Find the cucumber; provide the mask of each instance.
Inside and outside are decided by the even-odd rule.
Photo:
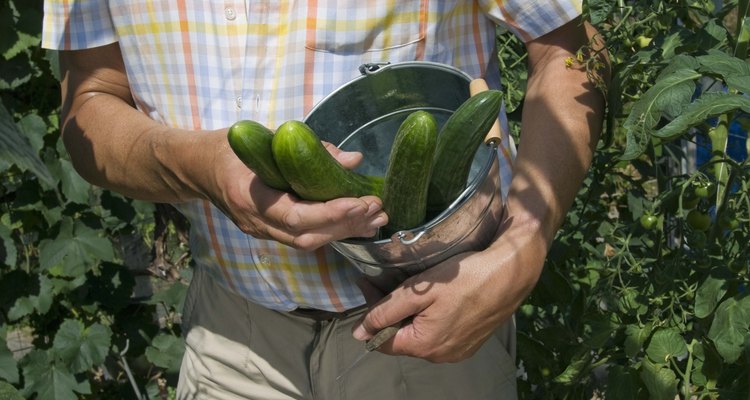
[[[385,177],[385,183],[383,191],[383,209],[389,217],[389,223],[381,229],[381,233],[388,237],[401,230],[414,228],[422,224],[426,216],[427,195],[437,142],[437,125],[434,116],[426,111],[415,111],[408,115],[397,131],[391,150]]]
[[[498,117],[502,103],[502,92],[498,90],[488,90],[476,94],[465,101],[458,108],[448,119],[439,131],[433,169],[428,189],[427,204],[428,214],[432,216],[444,211],[465,189],[473,160],[476,152],[488,132]]]
[[[239,159],[259,177],[263,183],[272,188],[283,191],[291,192],[291,187],[285,179],[278,168],[272,154],[272,148],[273,132],[263,125],[257,122],[249,120],[242,120],[235,123],[229,128],[227,136],[230,146]]]
[[[289,120],[280,125],[273,137],[272,144],[272,153],[278,167],[284,177],[294,191],[301,199],[316,201],[326,201],[341,197],[359,197],[367,195],[382,197],[384,178],[378,177],[366,176],[345,168],[326,150],[320,139],[310,127],[301,121]]]

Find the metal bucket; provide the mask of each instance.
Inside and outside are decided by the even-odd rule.
[[[356,171],[369,175],[384,175],[394,137],[401,123],[412,111],[423,110],[431,112],[441,126],[469,96],[470,76],[448,65],[428,62],[407,62],[391,64],[367,64],[360,67],[361,75],[333,92],[314,107],[304,121],[323,139],[343,149],[363,152],[364,160]],[[494,144],[480,146],[475,155],[466,189],[444,212],[430,218],[423,226],[398,232],[391,237],[379,240],[353,238],[330,243],[333,248],[348,259],[377,286],[386,291],[393,289],[407,277],[420,272],[458,253],[483,249],[492,238],[500,222],[504,208],[500,188],[497,149]]]

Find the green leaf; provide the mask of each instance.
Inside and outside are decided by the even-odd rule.
[[[75,170],[71,162],[61,158],[58,162],[51,165],[49,167],[52,173],[60,179],[63,193],[67,200],[75,203],[84,204],[89,204],[89,196],[91,189],[91,185],[82,178]]]
[[[8,316],[9,320],[14,321],[18,320],[26,316],[31,314],[35,309],[35,305],[30,297],[19,297],[15,302],[8,312]]]
[[[33,149],[37,154],[44,148],[44,137],[47,132],[47,126],[43,119],[39,115],[33,114],[29,114],[20,119],[17,124],[20,130],[25,136],[27,138]]]
[[[37,394],[36,400],[78,400],[76,393],[85,394],[90,394],[91,390],[88,381],[77,382],[73,374],[64,367],[58,365],[46,350],[34,350],[25,357],[25,364],[23,368],[23,372],[25,380],[24,392],[29,398],[33,393]]]
[[[750,99],[744,96],[736,94],[719,92],[709,92],[702,95],[684,109],[681,115],[671,121],[662,128],[652,134],[653,136],[668,140],[676,138],[688,131],[689,128],[705,122],[707,118],[736,110],[742,110],[746,112],[750,112]]]
[[[640,375],[650,395],[649,400],[674,400],[677,393],[677,383],[676,374],[671,369],[655,365],[644,358],[642,365]]]
[[[114,257],[114,249],[110,240],[97,234],[97,232],[78,222],[73,223],[69,220],[64,220],[61,226],[59,234],[55,239],[46,239],[41,241],[39,245],[39,259],[41,267],[58,276],[77,277],[84,274],[96,264],[101,261],[112,261]]]
[[[188,286],[179,281],[175,281],[168,289],[156,292],[147,302],[149,304],[154,304],[154,305],[163,303],[166,306],[175,310],[181,310],[187,293]]]
[[[24,398],[18,390],[11,384],[6,382],[0,381],[0,400],[24,400]]]
[[[624,340],[624,344],[625,354],[629,357],[636,357],[643,348],[644,344],[652,332],[652,328],[650,322],[642,327],[638,325],[628,325],[625,329],[626,336]]]
[[[0,265],[15,266],[17,261],[17,251],[16,247],[15,242],[11,236],[12,232],[10,228],[3,224],[0,224],[0,239],[4,245],[0,250]]]
[[[0,379],[13,383],[18,383],[19,381],[18,367],[12,353],[8,347],[4,334],[0,338]],[[4,333],[5,331],[3,330],[0,332]]]
[[[583,7],[584,11],[589,17],[590,22],[596,26],[606,19],[615,5],[615,3],[609,0],[587,0],[583,2]]]
[[[625,151],[621,158],[627,160],[634,159],[643,153],[657,124],[665,113],[676,113],[678,109],[689,102],[695,90],[695,80],[702,75],[691,69],[680,69],[658,81],[634,104],[630,114],[623,125],[627,132],[627,139]]]
[[[85,371],[90,368],[103,362],[110,349],[112,332],[109,328],[96,322],[87,328],[81,321],[67,319],[62,323],[54,338],[53,348],[66,364],[72,372],[77,373]]]
[[[159,367],[166,369],[169,372],[175,372],[179,370],[185,346],[182,338],[168,334],[160,334],[154,338],[150,346],[146,349],[145,354],[148,361]]]
[[[718,352],[726,363],[734,363],[741,356],[746,338],[749,333],[750,321],[750,297],[745,297],[740,300],[733,298],[729,298],[723,301],[716,310],[714,318],[708,333],[708,336],[714,343]]]
[[[5,159],[18,166],[20,169],[34,173],[37,177],[46,183],[52,185],[54,181],[48,170],[33,147],[29,143],[24,135],[15,123],[12,117],[2,103],[0,103],[0,159]]]
[[[611,365],[608,369],[606,390],[606,394],[605,398],[608,400],[630,400],[638,398],[639,386],[640,381],[635,371],[630,368],[619,365]]]
[[[591,364],[592,354],[589,350],[584,348],[581,352],[572,358],[570,362],[563,372],[554,378],[554,381],[562,384],[571,385],[580,383],[580,377]]]
[[[646,350],[646,352],[650,360],[658,364],[667,364],[670,358],[678,358],[687,354],[688,349],[684,339],[681,334],[680,330],[676,328],[671,328],[667,329],[660,329],[655,331]]]
[[[745,61],[727,54],[718,50],[709,50],[707,55],[697,57],[698,60],[702,67],[698,71],[708,74],[714,75],[719,74],[728,87],[735,89],[746,94],[750,94],[750,64]]]
[[[716,278],[712,276],[708,276],[705,280],[699,287],[696,292],[695,301],[695,316],[699,318],[706,318],[712,313],[721,299],[727,293],[726,280]]]

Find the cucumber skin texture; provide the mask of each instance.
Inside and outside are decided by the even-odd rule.
[[[326,201],[342,197],[359,197],[369,195],[382,197],[383,179],[379,177],[372,177],[363,175],[345,168],[326,150],[320,139],[309,126],[300,121],[290,120],[280,125],[273,137],[272,150],[274,158],[282,174],[296,194],[302,199],[314,201]]]
[[[383,191],[383,209],[389,218],[389,222],[381,231],[384,235],[389,236],[398,231],[417,227],[424,222],[426,215],[427,195],[437,142],[437,124],[433,115],[425,111],[415,111],[408,116],[399,127],[392,146],[385,177],[385,183]]]
[[[273,157],[272,150],[272,140],[274,135],[272,131],[263,125],[257,122],[249,120],[241,120],[233,124],[228,131],[227,136],[230,146],[239,159],[259,177],[264,184],[275,189],[288,192],[291,191],[291,187],[281,173]]]
[[[435,215],[445,210],[465,189],[475,153],[490,129],[497,119],[502,105],[502,92],[498,90],[488,90],[477,94],[464,101],[448,119],[439,131],[433,171],[429,186],[427,204],[429,215]]]

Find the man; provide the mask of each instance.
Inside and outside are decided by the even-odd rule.
[[[200,1],[48,0],[45,4],[44,47],[60,49],[63,102],[63,138],[77,171],[88,181],[138,199],[174,203],[191,221],[191,247],[196,269],[185,306],[184,325],[187,347],[178,387],[180,399],[449,399],[516,398],[512,315],[536,283],[551,242],[588,168],[601,125],[604,101],[581,67],[566,67],[565,61],[593,38],[594,30],[580,21],[580,2],[519,0],[462,2],[425,0],[269,2]],[[329,241],[355,236],[370,236],[388,221],[379,199],[371,196],[339,199],[323,203],[303,201],[265,186],[233,154],[226,141],[226,128],[239,119],[253,119],[273,129],[288,119],[302,119],[318,100],[358,75],[357,66],[370,62],[423,60],[450,64],[475,77],[484,77],[493,88],[499,85],[495,48],[496,23],[514,31],[527,45],[529,73],[522,134],[507,198],[507,219],[498,229],[496,240],[485,250],[457,255],[421,274],[383,299],[364,284],[363,290],[372,303],[367,313],[356,270],[326,245]],[[362,342],[380,329],[410,317],[394,337],[340,378],[336,377],[363,351]],[[343,165],[353,167],[362,155],[331,150]]]

